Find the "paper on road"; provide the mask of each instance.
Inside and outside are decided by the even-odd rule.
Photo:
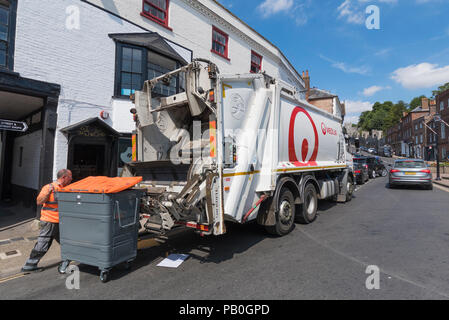
[[[157,266],[163,267],[176,268],[184,262],[189,256],[190,255],[185,254],[170,254],[169,256],[160,262]]]

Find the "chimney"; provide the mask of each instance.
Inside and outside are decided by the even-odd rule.
[[[430,105],[429,110],[430,115],[432,115],[432,116],[436,114],[437,113],[436,109],[437,105],[436,107],[436,101],[432,100]]]
[[[429,99],[424,97],[422,99],[421,106],[423,110],[429,110]]]
[[[305,75],[303,71],[303,77],[305,84],[306,96],[305,94],[307,102],[309,100],[310,92],[310,79],[309,74],[307,69]]]

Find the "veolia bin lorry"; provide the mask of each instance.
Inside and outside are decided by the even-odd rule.
[[[121,176],[142,176],[143,180],[138,187],[145,189],[146,194],[141,200],[141,217],[147,230],[162,234],[180,225],[193,228],[203,235],[220,235],[226,232],[226,222],[245,223],[256,219],[268,232],[282,236],[290,232],[295,221],[307,224],[316,220],[318,199],[331,199],[341,202],[350,201],[354,188],[354,176],[346,161],[347,151],[340,118],[315,107],[304,100],[293,86],[262,73],[225,75],[220,74],[217,66],[208,60],[198,59],[181,68],[145,82],[142,91],[136,91],[132,98],[135,106],[132,110],[136,124],[134,140],[134,161],[127,164]],[[184,81],[184,92],[166,97],[155,97],[154,88],[167,86],[175,76]]]

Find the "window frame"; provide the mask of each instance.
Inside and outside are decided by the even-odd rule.
[[[212,28],[212,45],[211,52],[221,57],[226,59],[226,60],[230,61],[229,56],[229,35],[224,32],[218,28],[213,25]],[[225,37],[226,41],[225,46],[225,53],[224,55],[213,49],[213,46],[215,42],[219,43],[220,45],[224,45],[223,44],[215,40],[214,39],[214,31]]]
[[[124,99],[129,99],[129,96],[125,95],[122,95],[121,91],[122,83],[121,78],[122,70],[123,52],[123,48],[127,48],[138,49],[142,51],[142,86],[145,81],[148,80],[148,52],[153,52],[164,57],[173,61],[176,63],[176,68],[180,68],[181,63],[165,55],[153,50],[148,49],[148,48],[117,41],[116,42],[116,47],[115,68],[114,91],[113,98]],[[178,76],[176,83],[176,92],[179,93],[180,91],[180,80]],[[153,93],[153,97],[163,96],[157,93]]]
[[[263,56],[259,54],[253,50],[251,50],[251,54],[250,69],[250,73],[258,73],[262,71],[262,66]],[[260,64],[257,66],[259,70],[258,72],[253,72],[252,69],[253,65],[256,66],[252,59],[253,55],[257,56],[260,60]]]
[[[142,16],[149,19],[158,24],[171,31],[173,30],[173,29],[169,27],[169,12],[170,0],[165,0],[166,2],[166,8],[165,10],[161,8],[150,2],[152,0],[142,0],[142,9],[141,16]],[[165,20],[161,20],[161,19],[153,15],[149,12],[145,11],[145,4],[149,5],[157,10],[164,12],[165,16]]]
[[[15,47],[16,27],[17,5],[17,0],[8,0],[9,4],[8,24],[8,28],[6,46],[6,66],[0,65],[0,71],[5,70],[14,71],[14,59]],[[0,40],[0,41],[4,42],[6,41]]]

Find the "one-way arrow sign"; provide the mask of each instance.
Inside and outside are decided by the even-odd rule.
[[[27,131],[28,127],[26,123],[24,122],[22,122],[7,120],[0,119],[0,130],[14,131],[23,132]]]

